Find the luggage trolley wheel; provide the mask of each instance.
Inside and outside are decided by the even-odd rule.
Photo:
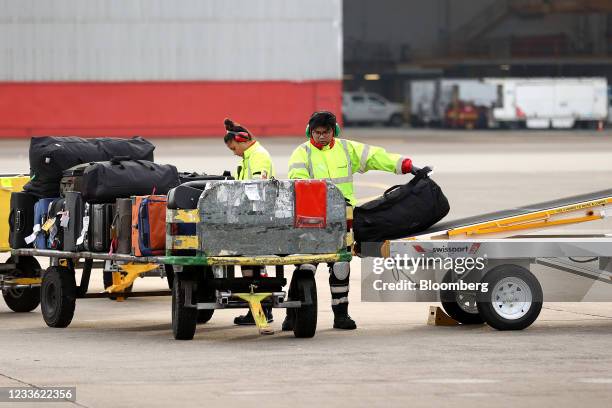
[[[183,272],[175,274],[172,289],[172,327],[173,335],[176,340],[189,340],[193,339],[196,329],[198,317],[198,312],[197,307],[185,307],[185,301],[190,290],[191,292],[189,297],[193,303],[197,303],[197,294],[196,287],[195,272],[188,269],[194,269],[185,267]]]
[[[23,313],[29,312],[37,308],[40,303],[40,287],[26,288],[9,288],[4,289],[2,292],[3,297],[8,307],[14,312]],[[17,277],[21,277],[34,278],[39,276],[40,266],[36,258],[29,256],[20,256],[19,261],[16,266],[17,270]],[[11,256],[5,263],[12,264],[15,260]]]
[[[64,328],[70,324],[74,315],[77,289],[74,270],[67,267],[59,266],[50,266],[43,275],[41,290],[41,309],[44,320],[49,327]]]
[[[464,325],[469,325],[482,324],[485,322],[479,313],[477,303],[477,295],[475,294],[452,290],[441,290],[439,295],[444,310],[450,317]],[[454,272],[453,270],[449,270],[443,277],[442,283],[449,283],[453,282]]]
[[[531,325],[539,316],[542,306],[543,295],[541,286],[536,277],[528,270],[520,266],[512,264],[496,266],[483,277],[482,282],[488,284],[488,292],[478,292],[478,309],[485,322],[497,330],[522,330]]]
[[[316,332],[317,320],[317,293],[315,277],[313,271],[301,270],[297,270],[294,277],[292,279],[289,297],[292,299],[298,299],[302,302],[307,302],[307,305],[303,305],[299,308],[291,309],[287,309],[288,312],[293,313],[294,322],[293,331],[296,338],[313,338]]]
[[[206,265],[204,272],[204,281],[198,282],[198,290],[197,296],[198,302],[206,302],[208,303],[215,302],[215,289],[211,285],[207,285],[208,282],[212,282],[214,278],[212,267]],[[212,317],[214,313],[215,309],[204,309],[198,310],[197,317],[197,324],[204,324],[208,322]]]

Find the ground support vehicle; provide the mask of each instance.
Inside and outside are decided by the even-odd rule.
[[[612,189],[597,192],[438,224],[425,232],[403,239],[388,241],[383,244],[380,252],[383,257],[460,257],[475,258],[486,254],[486,266],[481,270],[472,269],[460,274],[449,269],[443,277],[442,282],[457,282],[461,280],[473,283],[487,283],[488,291],[474,290],[440,290],[439,297],[445,310],[451,317],[464,324],[487,323],[498,330],[520,330],[529,326],[538,318],[543,300],[542,286],[530,269],[534,264],[540,264],[565,272],[612,284],[612,235],[610,231],[594,234],[560,233],[546,234],[546,228],[596,221],[608,217],[612,200]],[[530,232],[538,235],[524,235]]]

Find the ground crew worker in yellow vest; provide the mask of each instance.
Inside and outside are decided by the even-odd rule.
[[[224,122],[226,133],[224,140],[227,147],[234,152],[234,154],[242,158],[242,162],[235,175],[236,180],[268,179],[275,176],[274,167],[269,153],[253,136],[246,128],[226,118]],[[247,314],[239,316],[234,319],[234,323],[238,325],[254,325],[255,321],[250,310]],[[265,268],[258,266],[241,266],[243,276],[265,273]],[[272,311],[270,307],[263,307],[269,323],[273,321]]]
[[[246,128],[236,123],[229,119],[225,119],[224,123],[226,130],[226,134],[224,138],[227,147],[234,152],[236,156],[242,157],[242,161],[235,176],[237,180],[267,179],[275,176],[273,164],[269,153],[253,136]]]
[[[380,170],[400,174],[410,173],[414,170],[410,159],[397,154],[388,153],[382,148],[339,138],[340,128],[333,113],[326,111],[312,113],[306,129],[306,134],[309,140],[297,147],[291,155],[289,163],[289,179],[328,179],[339,188],[349,203],[354,206],[356,202],[353,183],[353,173],[363,173],[370,170]],[[332,308],[334,315],[334,328],[351,330],[356,328],[356,324],[348,314],[348,301],[350,268],[347,262],[328,264],[330,271],[329,281],[332,299]],[[283,324],[283,330],[293,330],[292,316],[289,312]],[[300,265],[300,268],[313,269],[316,265]]]

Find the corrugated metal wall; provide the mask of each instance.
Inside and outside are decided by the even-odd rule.
[[[0,81],[148,81],[201,80],[311,80],[340,79],[342,74],[342,0],[46,0],[0,0]]]

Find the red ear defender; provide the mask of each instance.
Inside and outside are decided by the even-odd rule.
[[[234,135],[236,137],[234,137],[237,142],[246,142],[251,140],[251,138],[249,134],[245,132],[235,132]]]
[[[252,140],[252,138],[247,132],[243,132],[227,131],[227,132],[224,138],[225,143],[227,143],[231,140],[234,140],[238,142],[246,142]]]

